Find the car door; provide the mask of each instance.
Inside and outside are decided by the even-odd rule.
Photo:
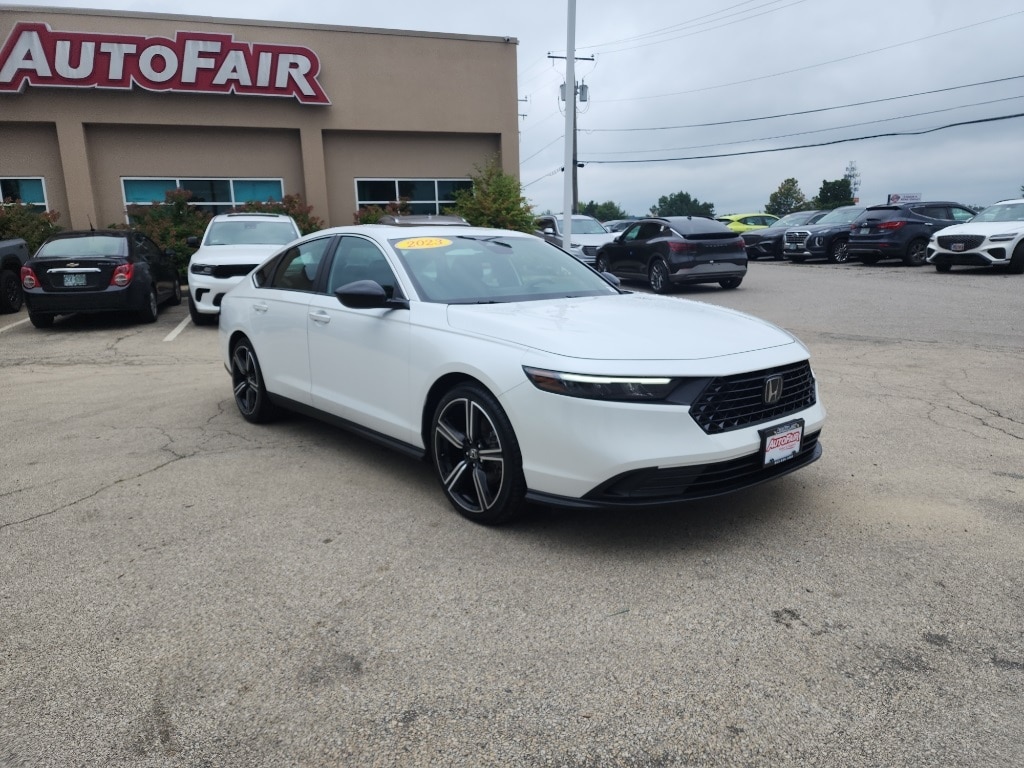
[[[307,336],[307,321],[310,301],[313,296],[320,268],[333,246],[335,239],[332,235],[303,241],[288,248],[276,259],[268,281],[257,291],[248,308],[250,323],[266,386],[269,391],[305,405],[311,404],[309,352]]]
[[[308,308],[308,335],[313,407],[409,444],[420,444],[419,404],[410,398],[410,311],[406,309],[354,309],[343,306],[334,292],[343,285],[360,280],[375,280],[393,297],[405,296],[383,251],[373,240],[357,235],[343,235],[339,239],[322,291],[312,296]]]
[[[617,275],[636,274],[636,260],[632,256],[636,239],[640,231],[641,222],[637,222],[626,228],[618,238],[602,246],[600,251],[609,272]]]

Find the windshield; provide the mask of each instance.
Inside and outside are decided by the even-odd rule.
[[[1012,203],[999,203],[986,208],[976,215],[971,221],[976,222],[1019,222],[1024,221],[1024,202],[1014,202]]]
[[[126,257],[127,253],[127,241],[125,237],[105,235],[88,235],[90,236],[60,238],[44,243],[36,253],[36,257],[46,257],[51,258],[60,257],[85,258]]]
[[[400,258],[418,293],[425,301],[439,303],[494,303],[614,294],[620,292],[591,269],[567,253],[539,238],[531,236],[496,235],[492,236],[442,236],[396,238],[389,241]]]
[[[211,224],[204,243],[206,246],[229,245],[252,245],[257,244],[282,245],[296,239],[299,235],[289,221],[222,221]]]
[[[831,211],[816,222],[817,225],[840,224],[850,224],[866,209],[862,208],[838,208]]]
[[[593,219],[586,219],[572,218],[572,226],[573,234],[607,234],[608,230],[599,222]]]
[[[783,228],[803,224],[807,222],[814,214],[813,212],[794,212],[784,216],[770,225],[773,228]]]

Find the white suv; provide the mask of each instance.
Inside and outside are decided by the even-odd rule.
[[[189,309],[192,320],[197,326],[217,323],[222,297],[247,274],[284,245],[300,237],[301,233],[294,219],[283,214],[250,212],[219,214],[210,221],[200,244],[193,238],[189,244],[200,246],[191,257],[188,269]]]
[[[965,223],[944,228],[933,234],[928,244],[926,260],[940,272],[949,272],[952,266],[993,267],[1004,266],[1011,273],[1024,275],[1024,198],[1002,201],[986,208]]]

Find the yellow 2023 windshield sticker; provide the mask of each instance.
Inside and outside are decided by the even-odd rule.
[[[435,237],[417,237],[403,240],[395,244],[396,249],[407,250],[426,249],[446,247],[452,244],[451,240],[445,238]]]

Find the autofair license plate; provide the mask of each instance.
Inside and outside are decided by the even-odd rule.
[[[760,430],[763,465],[768,466],[780,463],[791,459],[798,455],[801,447],[804,428],[803,419]]]
[[[63,285],[67,287],[86,286],[86,275],[83,273],[64,273],[63,278]]]

